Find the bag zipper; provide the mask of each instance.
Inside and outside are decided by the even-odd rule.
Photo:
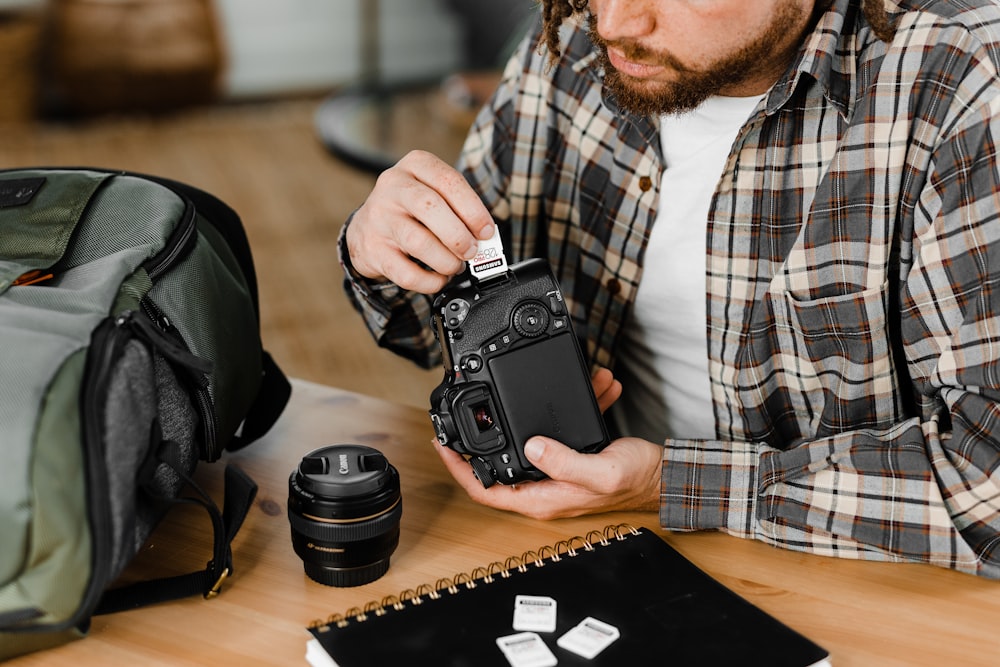
[[[161,276],[189,254],[193,249],[198,240],[197,209],[190,197],[181,189],[169,181],[130,172],[121,172],[120,175],[140,178],[170,190],[183,201],[184,209],[176,227],[161,250],[141,265],[154,284]],[[155,327],[148,327],[141,317],[132,321],[137,331],[149,343],[156,346],[158,341],[176,351],[182,357],[194,357],[180,332],[158,306],[149,299],[148,295],[141,298],[140,305]],[[201,459],[213,463],[222,455],[218,443],[214,403],[209,392],[209,369],[197,377],[192,377],[196,407],[201,417],[202,441]],[[182,360],[181,367],[186,367]]]
[[[155,255],[144,262],[143,267],[151,280],[155,282],[159,277],[192,250],[197,240],[196,209],[191,200],[182,193],[172,190],[184,202],[184,210],[175,230],[164,247]]]
[[[176,228],[163,248],[155,255],[145,261],[142,265],[151,281],[155,281],[189,254],[198,241],[197,207],[184,191],[170,182],[136,173],[124,172],[122,175],[141,178],[171,190],[184,203],[184,210]],[[201,459],[214,463],[221,455],[221,449],[217,443],[215,408],[208,387],[208,377],[194,378],[194,397],[197,409],[201,417],[202,443]],[[180,349],[181,355],[191,355],[190,350],[179,331],[162,311],[145,295],[140,302],[142,309],[159,330],[169,337],[167,344]],[[159,338],[155,331],[147,328],[144,333],[149,343],[155,345],[154,337]]]
[[[184,208],[176,227],[161,250],[144,262],[142,266],[151,281],[155,282],[191,252],[198,240],[197,207],[182,189],[174,186],[172,182],[134,172],[120,171],[114,176],[125,176],[142,179],[168,189],[182,200]],[[166,315],[145,295],[140,302],[141,307],[155,327],[151,328],[135,322],[143,322],[143,318],[130,319],[136,330],[147,342],[159,348],[158,341],[176,351],[180,356],[201,360],[193,355],[179,331]],[[217,435],[215,409],[208,387],[209,381],[206,375],[211,368],[196,377],[192,377],[196,407],[201,417],[202,439],[201,459],[210,462],[216,461],[221,455]],[[184,362],[180,361],[181,368],[187,367]],[[157,329],[168,337],[160,336]]]
[[[178,358],[174,359],[164,352],[164,356],[173,361],[182,368],[192,368],[188,361],[195,360],[201,364],[196,372],[188,373],[194,393],[195,405],[201,418],[202,442],[201,459],[210,462],[218,460],[222,453],[218,441],[215,407],[210,394],[208,375],[212,368],[211,362],[190,352],[180,332],[173,324],[167,316],[152,300],[145,296],[140,301],[140,305],[147,318],[134,318],[133,326],[137,327],[140,334],[149,343],[160,349],[160,345],[169,345]]]

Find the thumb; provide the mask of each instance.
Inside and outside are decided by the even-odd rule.
[[[588,471],[588,465],[592,463],[589,456],[580,453],[556,440],[541,436],[533,436],[526,441],[524,448],[525,455],[533,465],[551,478],[557,480],[571,482],[577,482],[588,479],[592,476]]]

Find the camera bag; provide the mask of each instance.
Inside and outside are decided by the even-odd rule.
[[[212,598],[232,571],[231,542],[253,500],[257,484],[235,466],[226,466],[223,510],[191,480],[197,463],[218,461],[225,450],[239,449],[264,434],[281,414],[291,392],[286,378],[261,345],[255,271],[243,225],[235,212],[210,194],[174,181],[124,172],[50,168],[0,171],[0,537],[0,660],[86,635],[92,615],[197,594]],[[111,588],[127,564],[134,558],[166,510],[179,503],[203,505],[211,517],[215,548],[204,571]]]

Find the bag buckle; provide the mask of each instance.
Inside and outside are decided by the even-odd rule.
[[[203,595],[206,600],[212,599],[218,596],[221,590],[223,583],[229,578],[231,571],[229,567],[225,567],[214,585]]]

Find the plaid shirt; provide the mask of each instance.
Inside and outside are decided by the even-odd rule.
[[[707,358],[716,418],[716,440],[668,440],[664,449],[660,520],[670,530],[716,529],[793,549],[842,557],[925,562],[1000,579],[1000,174],[993,130],[1000,132],[1000,7],[991,0],[905,0],[896,12],[897,36],[888,46],[874,37],[853,0],[836,0],[805,41],[799,55],[739,133],[712,201],[706,242]],[[534,33],[511,62],[491,105],[477,117],[459,165],[500,223],[511,260],[543,255],[552,262],[593,363],[613,367],[616,343],[641,279],[646,241],[655,216],[662,170],[657,121],[621,112],[605,90],[586,32],[566,25],[563,56],[553,67]],[[350,289],[380,343],[428,366],[440,362],[427,325],[428,298],[354,278]]]

